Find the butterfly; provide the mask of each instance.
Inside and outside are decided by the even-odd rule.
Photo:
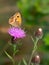
[[[20,27],[22,23],[22,20],[20,12],[16,12],[9,20],[9,24],[15,27]]]

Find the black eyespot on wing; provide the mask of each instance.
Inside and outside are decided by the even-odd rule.
[[[19,16],[16,17],[19,18]]]

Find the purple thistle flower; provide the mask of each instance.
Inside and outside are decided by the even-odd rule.
[[[10,29],[9,27],[8,33],[15,38],[13,39],[15,40],[17,38],[22,38],[26,36],[24,30],[23,30],[20,28],[15,27],[11,27]]]

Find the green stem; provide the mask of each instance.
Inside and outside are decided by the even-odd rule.
[[[35,63],[34,65],[41,65],[39,63]]]
[[[5,51],[4,50],[5,53],[11,61],[12,61],[13,65],[15,65],[15,62],[12,56],[11,56]]]
[[[31,62],[33,55],[37,48],[37,43],[39,39],[37,37],[36,40],[34,43],[34,47],[32,51],[31,57],[30,57],[28,65],[32,64],[31,63]]]

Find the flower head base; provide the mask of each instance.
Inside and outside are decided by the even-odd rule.
[[[18,38],[22,38],[26,36],[24,30],[23,30],[20,28],[15,27],[11,27],[8,31],[9,34],[14,37],[14,39]]]

